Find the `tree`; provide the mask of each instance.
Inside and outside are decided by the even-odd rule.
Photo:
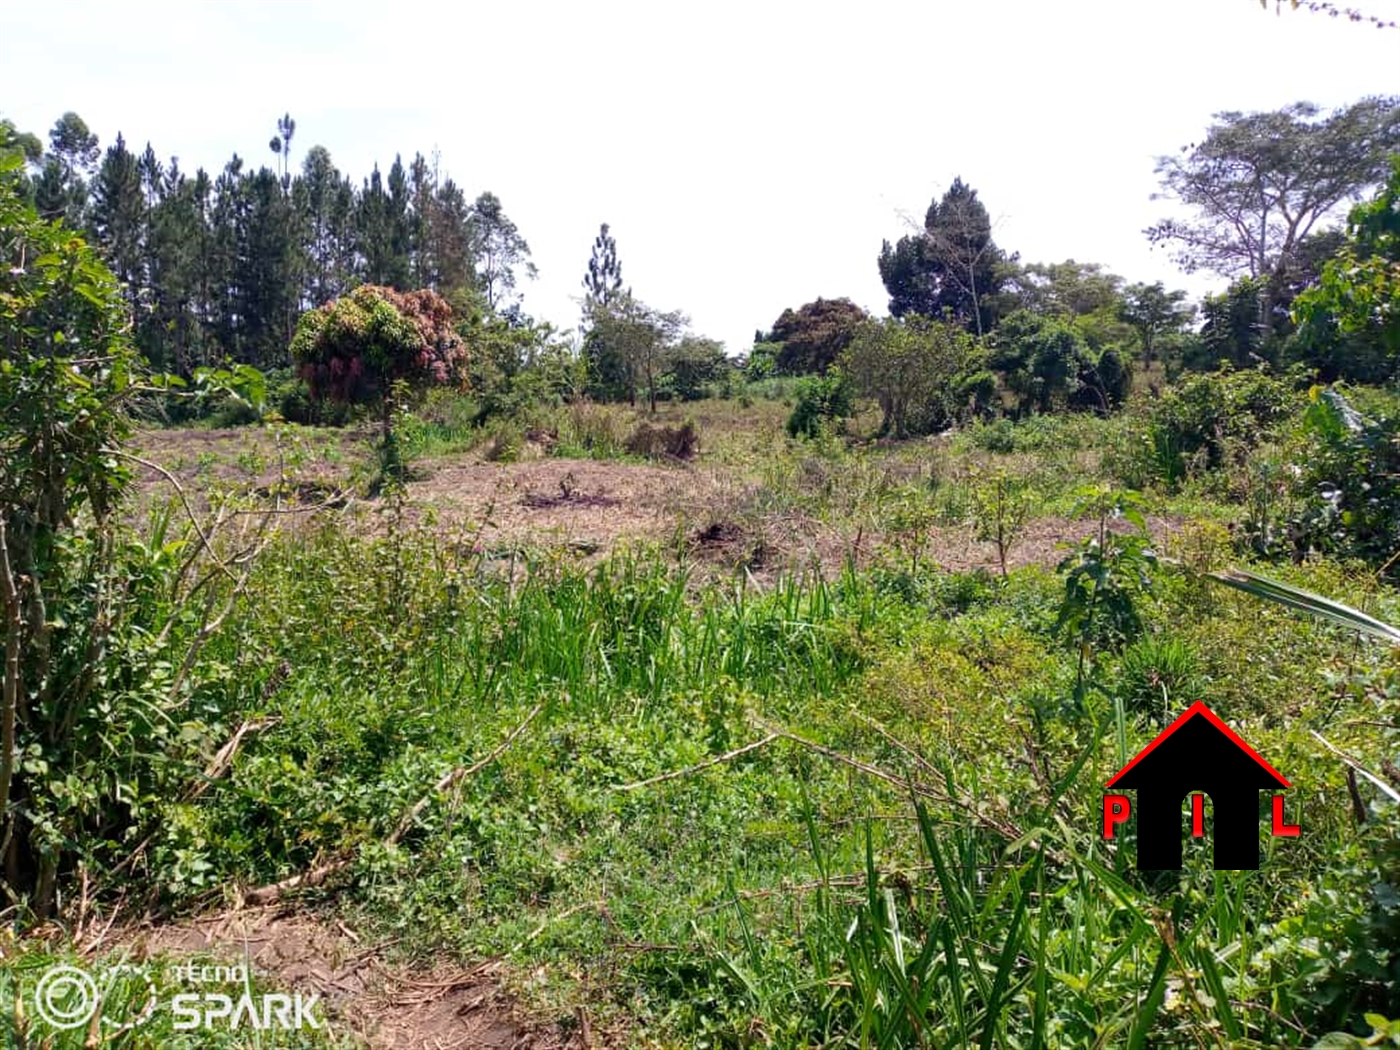
[[[656,411],[659,380],[669,367],[679,336],[688,320],[680,311],[663,312],[647,306],[629,293],[623,293],[608,304],[595,306],[590,319],[590,336],[600,357],[616,363],[623,376],[629,402],[635,405],[639,386],[645,384],[650,412]]]
[[[775,372],[792,375],[823,372],[837,361],[843,351],[850,345],[861,323],[867,319],[865,311],[846,298],[830,300],[819,298],[794,310],[786,308],[775,322],[771,332],[757,342],[779,344],[774,360]]]
[[[876,399],[882,411],[881,433],[904,439],[914,428],[923,431],[937,429],[950,423],[962,407],[960,394],[964,380],[981,366],[982,354],[975,341],[957,324],[914,315],[902,319],[868,320],[862,324],[841,362],[860,393]]]
[[[1005,277],[1006,257],[993,241],[991,220],[976,191],[957,178],[940,201],[931,202],[921,231],[901,238],[893,247],[885,241],[879,259],[880,275],[891,297],[889,310],[896,318],[912,313],[933,317],[948,314],[980,336],[995,323],[993,300]]]
[[[1162,337],[1179,332],[1189,324],[1194,315],[1194,308],[1185,302],[1186,292],[1179,290],[1168,292],[1161,281],[1152,284],[1136,283],[1126,288],[1119,306],[1119,317],[1133,328],[1138,337],[1144,363],[1149,366],[1154,363],[1159,341]]]
[[[410,395],[433,384],[466,386],[470,354],[454,328],[452,310],[445,300],[429,289],[405,293],[382,286],[362,285],[346,296],[303,314],[292,342],[292,354],[313,398],[352,403],[377,404],[381,411],[383,465],[390,481],[401,479],[401,467],[392,429],[398,389]]]
[[[1344,339],[1353,343],[1352,360],[1336,361],[1331,368],[1338,377],[1380,382],[1400,375],[1400,155],[1392,158],[1390,178],[1373,201],[1356,206],[1349,215],[1346,245],[1324,266],[1317,286],[1300,294],[1295,303],[1295,312],[1308,337],[1324,344]]]
[[[106,151],[94,182],[90,224],[95,241],[101,245],[104,254],[116,277],[125,285],[128,298],[134,306],[143,283],[143,245],[147,208],[137,158],[126,146],[123,136],[119,133],[113,145]]]
[[[516,289],[516,267],[522,268],[526,276],[533,279],[538,272],[530,257],[530,248],[513,221],[505,214],[500,199],[490,192],[483,192],[474,203],[470,219],[478,263],[477,270],[478,283],[485,295],[489,308],[495,310]]]
[[[1057,406],[1068,405],[1081,388],[1083,372],[1094,364],[1089,346],[1073,325],[1063,318],[1048,317],[1021,310],[1005,316],[991,339],[992,348],[989,364],[1002,374],[1005,387],[1019,399],[1018,412],[1049,411]]]
[[[269,145],[272,152],[278,157],[280,178],[284,191],[289,188],[290,180],[290,143],[295,133],[296,123],[288,113],[277,121],[277,133],[270,141]]]
[[[674,395],[684,401],[698,400],[705,395],[705,386],[720,377],[728,363],[723,344],[716,340],[701,336],[685,335],[678,340],[669,357],[668,377]]]
[[[1076,317],[1115,310],[1121,301],[1123,278],[1104,270],[1100,263],[1080,263],[1072,258],[1059,263],[1033,263],[1022,266],[1007,277],[1008,291],[1015,300],[1016,307],[1039,313],[1071,317]]]
[[[49,135],[49,148],[39,175],[35,182],[35,202],[41,216],[49,220],[60,219],[77,228],[85,221],[88,198],[87,180],[91,178],[100,155],[98,138],[78,115],[70,111],[57,120]]]
[[[584,289],[583,312],[585,323],[589,319],[595,306],[607,306],[622,293],[622,271],[615,240],[610,234],[609,224],[603,223],[600,227],[600,232],[593,245],[592,252],[582,284]]]
[[[1190,273],[1203,268],[1231,278],[1264,279],[1265,285],[1258,304],[1258,324],[1266,329],[1282,291],[1278,281],[1287,272],[1303,239],[1345,202],[1357,199],[1386,176],[1388,155],[1400,148],[1400,98],[1370,97],[1327,114],[1312,103],[1300,102],[1276,112],[1219,112],[1204,141],[1182,149],[1179,155],[1159,157],[1156,169],[1165,197],[1180,202],[1196,213],[1194,219],[1166,219],[1145,231],[1152,243],[1171,245],[1178,263]]]

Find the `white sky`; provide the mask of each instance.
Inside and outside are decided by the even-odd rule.
[[[1275,109],[1303,98],[1333,107],[1367,94],[1400,92],[1400,34],[1304,11],[1263,12],[1256,0],[923,0],[919,2],[590,2],[320,3],[77,2],[4,0],[0,7],[0,114],[42,136],[64,110],[78,111],[106,145],[122,130],[131,145],[217,172],[234,151],[253,163],[273,163],[267,143],[284,111],[297,119],[293,163],[319,142],[358,184],[376,160],[386,171],[396,153],[441,151],[442,166],[472,195],[495,191],[533,248],[540,280],[521,284],[527,311],[566,327],[577,323],[581,279],[599,223],[610,222],[628,284],[652,306],[688,311],[697,329],[740,351],[783,310],[815,298],[846,296],[879,313],[887,306],[875,263],[883,238],[895,239],[958,174],[978,190],[997,223],[997,243],[1028,261],[1094,260],[1133,280],[1160,280],[1198,292],[1221,282],[1183,276],[1140,232],[1160,215],[1152,159],[1198,138],[1216,110]],[[1368,11],[1400,18],[1397,0],[1354,0]]]

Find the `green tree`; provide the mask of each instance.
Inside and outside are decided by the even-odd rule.
[[[890,313],[899,318],[911,313],[932,317],[948,314],[980,336],[995,324],[994,302],[1006,275],[1007,258],[994,242],[989,214],[974,190],[957,178],[941,199],[930,204],[921,230],[900,239],[894,246],[884,241],[879,259],[880,275],[890,296]]]
[[[625,291],[608,304],[595,306],[590,321],[590,336],[600,357],[616,363],[624,382],[629,402],[635,406],[639,390],[644,387],[651,412],[655,413],[660,379],[669,369],[678,340],[687,323],[685,316],[678,311],[664,312],[648,306]]]
[[[1189,273],[1202,268],[1230,277],[1265,281],[1258,305],[1258,324],[1267,330],[1282,291],[1277,279],[1286,274],[1302,241],[1345,202],[1358,199],[1386,176],[1389,154],[1400,148],[1400,98],[1371,97],[1326,114],[1313,103],[1300,102],[1275,112],[1219,112],[1203,141],[1174,155],[1159,157],[1156,168],[1164,196],[1194,211],[1194,218],[1164,220],[1145,231],[1152,243],[1170,245],[1178,261]]]
[[[622,294],[622,268],[618,257],[615,239],[611,236],[609,224],[603,223],[593,245],[592,252],[582,284],[584,289],[584,297],[582,306],[585,323],[590,318],[594,306],[606,306]]]
[[[786,308],[775,322],[771,331],[757,342],[777,344],[779,348],[774,359],[775,370],[780,374],[795,375],[823,372],[837,361],[842,353],[851,343],[859,327],[869,316],[848,298],[829,300],[819,298],[794,310]]]
[[[1390,178],[1372,201],[1356,206],[1349,216],[1346,243],[1333,259],[1324,264],[1317,286],[1301,294],[1295,302],[1295,312],[1308,338],[1324,345],[1345,341],[1354,352],[1339,360],[1325,361],[1328,378],[1349,378],[1376,382],[1400,376],[1400,154],[1392,158]]]
[[[290,188],[290,143],[295,133],[296,121],[287,113],[277,121],[277,134],[269,141],[270,150],[278,157],[278,173],[284,191]]]
[[[1035,411],[1046,412],[1058,407],[1066,407],[1081,389],[1083,372],[1093,364],[1090,348],[1080,333],[1066,319],[1043,316],[1022,309],[1003,318],[991,340],[990,366],[1001,373],[1006,388],[1018,398],[1018,411],[1022,413]]]
[[[290,349],[313,398],[379,406],[382,432],[381,454],[388,481],[401,480],[401,467],[393,427],[399,390],[408,397],[433,385],[449,384],[466,387],[471,359],[466,346],[454,328],[452,308],[431,289],[405,293],[384,286],[362,285],[347,295],[302,315]]]
[[[126,146],[123,136],[119,133],[113,145],[106,151],[94,181],[90,225],[94,240],[99,244],[112,271],[125,287],[129,301],[134,305],[144,284],[143,260],[147,205],[137,158]]]
[[[505,213],[499,198],[489,192],[483,192],[472,206],[471,225],[477,261],[477,282],[491,310],[498,309],[515,290],[517,282],[517,268],[532,280],[538,272],[530,257],[530,248],[515,224]]]
[[[938,429],[951,423],[963,407],[961,393],[964,380],[982,366],[983,354],[975,341],[960,325],[913,315],[903,318],[864,321],[842,358],[842,366],[860,394],[874,398],[882,410],[881,433],[904,439],[912,432]]]
[[[720,378],[728,364],[723,344],[716,340],[700,336],[686,335],[679,339],[669,356],[667,377],[674,395],[683,401],[697,400],[705,396],[706,386]]]
[[[68,112],[58,119],[49,134],[49,147],[39,174],[35,181],[35,202],[41,216],[50,220],[61,219],[76,228],[85,223],[88,203],[88,181],[93,175],[100,155],[98,138],[76,113]],[[40,159],[35,154],[30,161]]]
[[[1161,281],[1152,284],[1136,283],[1125,288],[1119,307],[1119,317],[1132,327],[1137,334],[1143,361],[1148,367],[1155,362],[1161,340],[1182,331],[1194,317],[1194,308],[1185,302],[1186,292],[1179,290],[1168,292]]]

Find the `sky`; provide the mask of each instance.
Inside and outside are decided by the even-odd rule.
[[[1154,158],[1201,138],[1216,111],[1276,109],[1300,99],[1337,107],[1369,94],[1400,94],[1400,33],[1252,0],[927,0],[921,2],[744,0],[361,2],[294,0],[265,3],[7,1],[0,5],[0,115],[41,136],[65,110],[79,113],[107,146],[120,130],[131,145],[217,172],[234,152],[252,162],[274,164],[267,145],[284,111],[296,118],[293,163],[318,143],[357,181],[398,154],[439,152],[441,168],[468,191],[494,191],[531,246],[540,278],[521,283],[525,311],[568,329],[578,324],[580,284],[600,222],[610,223],[627,283],[646,303],[690,314],[694,329],[740,352],[787,307],[842,295],[879,314],[888,302],[875,265],[883,239],[897,240],[958,175],[975,188],[994,219],[997,244],[1027,261],[1095,261],[1131,280],[1161,280],[1196,294],[1224,285],[1218,278],[1184,275],[1141,231],[1170,210],[1155,200]],[[1353,0],[1366,10],[1396,18],[1398,0]]]

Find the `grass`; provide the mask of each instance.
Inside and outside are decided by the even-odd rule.
[[[780,405],[707,402],[663,411],[699,422],[704,459],[752,485],[748,509],[758,520],[797,513],[852,529],[878,524],[892,538],[867,564],[834,572],[781,571],[764,584],[698,572],[680,546],[639,547],[591,566],[528,548],[503,559],[407,524],[378,536],[350,536],[332,521],[287,531],[263,559],[243,603],[205,655],[224,670],[194,702],[274,724],[246,739],[229,774],[191,801],[166,801],[161,832],[136,867],[152,906],[177,912],[234,901],[238,886],[271,882],[338,855],[353,862],[325,896],[355,926],[396,942],[403,959],[503,957],[509,986],[537,1011],[564,1015],[580,1002],[639,1046],[778,1047],[1308,1046],[1334,1026],[1366,1035],[1365,1012],[1397,1011],[1388,905],[1395,812],[1363,783],[1366,822],[1356,821],[1344,764],[1317,745],[1312,730],[1374,768],[1387,758],[1400,700],[1396,668],[1383,647],[1202,580],[1240,555],[1221,522],[1239,511],[1213,490],[1148,493],[1149,506],[1189,517],[1141,600],[1142,635],[1088,653],[1086,690],[1075,691],[1082,654],[1054,629],[1064,581],[1044,565],[1012,570],[1007,580],[941,571],[900,539],[967,522],[975,486],[993,469],[1031,479],[1038,517],[1067,513],[1084,482],[1105,480],[1101,447],[1119,438],[1121,420],[1043,420],[898,446],[786,441]],[[1133,834],[1105,843],[1097,829],[1102,783],[1174,713],[1202,698],[1294,782],[1288,804],[1305,837],[1266,841],[1260,872],[1211,872],[1209,850],[1190,846],[1181,873],[1137,873]],[[1393,622],[1400,597],[1356,566],[1322,560],[1267,571]],[[423,809],[403,839],[385,846],[387,833],[444,773],[489,754],[537,703],[544,711],[500,758]],[[30,945],[0,981],[0,996],[52,956]],[[626,432],[628,411],[610,408],[564,433]],[[461,450],[445,422],[419,449]]]

